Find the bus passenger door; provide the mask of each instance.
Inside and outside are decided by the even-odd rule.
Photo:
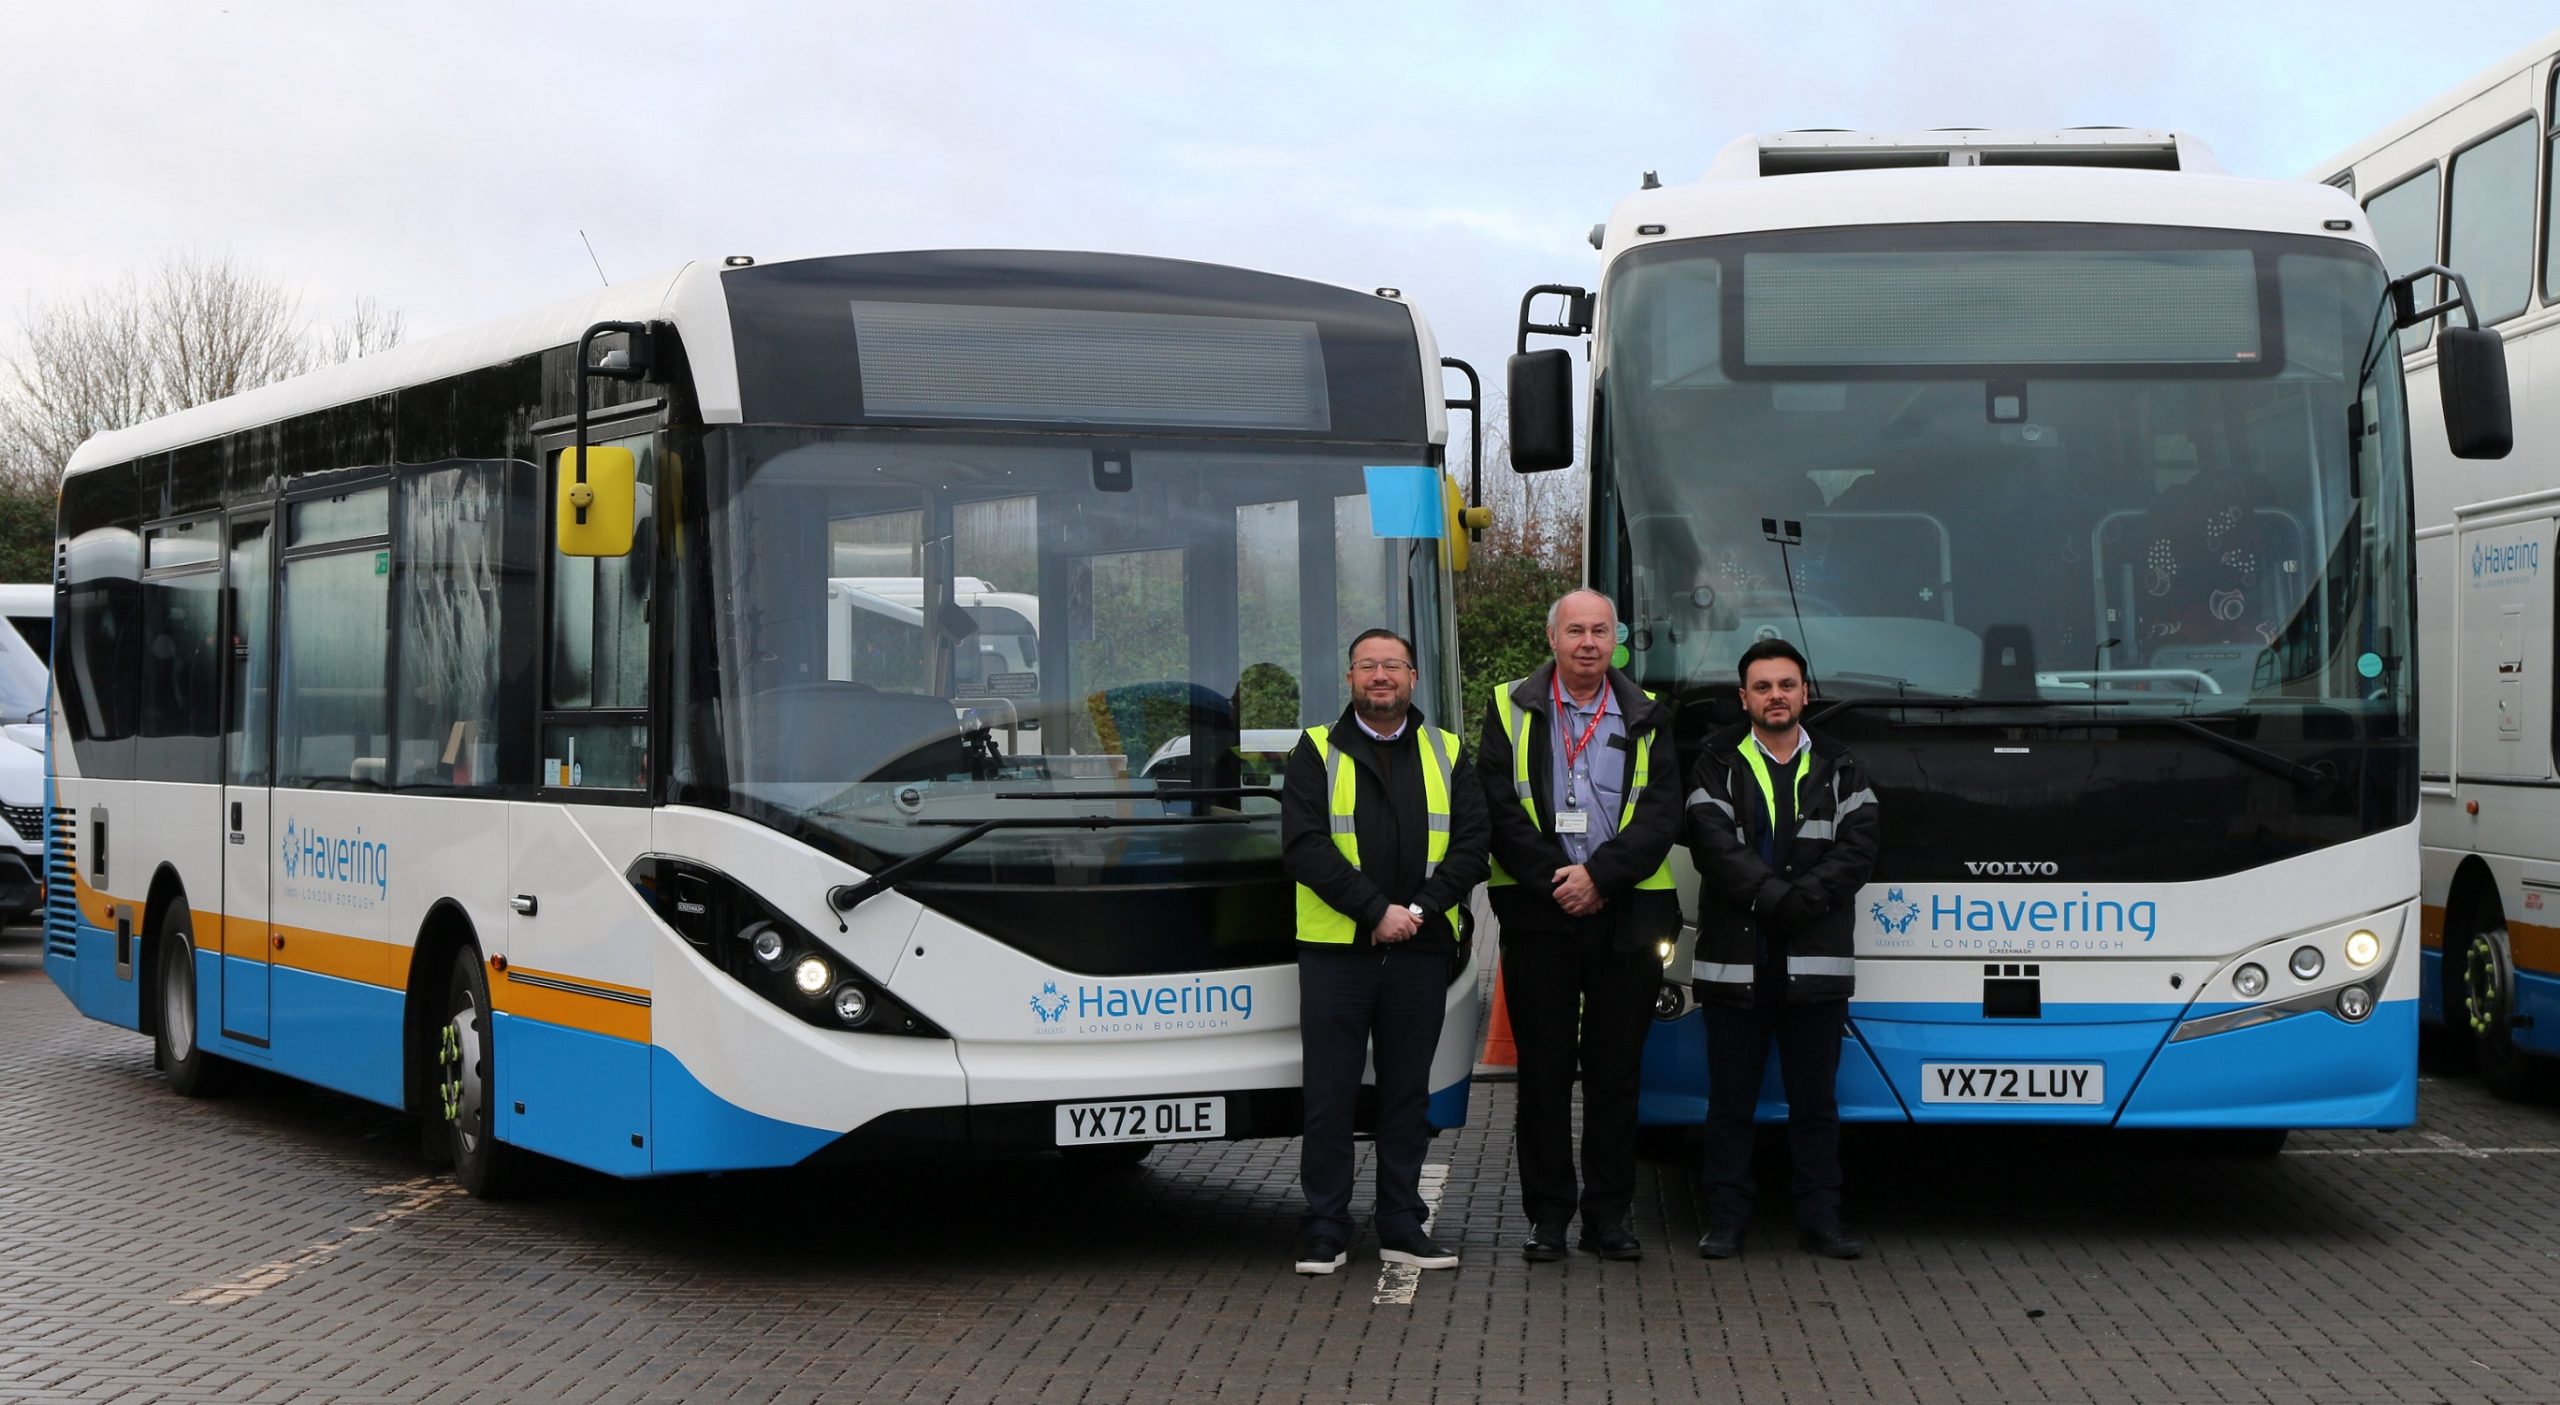
[[[230,519],[225,560],[228,649],[225,689],[225,744],[223,806],[221,1031],[228,1037],[263,1047],[269,1038],[272,940],[269,885],[273,858],[269,828],[273,650],[273,517],[264,513]]]

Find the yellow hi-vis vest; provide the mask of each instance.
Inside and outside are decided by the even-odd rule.
[[[1738,749],[1741,757],[1755,776],[1767,808],[1771,831],[1776,829],[1778,821],[1773,782],[1756,739],[1747,735]],[[1800,740],[1793,779],[1795,814],[1802,815],[1801,788],[1809,773],[1811,747],[1808,740]]]
[[[1524,679],[1501,684],[1496,692],[1498,716],[1513,753],[1515,794],[1535,826],[1539,824],[1530,775],[1529,754],[1524,744],[1526,714],[1515,702],[1513,691],[1528,680]],[[1642,737],[1637,746],[1634,772],[1623,802],[1617,830],[1622,833],[1632,824],[1637,799],[1649,782],[1655,744],[1661,732],[1658,728]],[[1638,889],[1673,889],[1675,884],[1668,856],[1655,871],[1637,884]],[[1516,884],[1496,857],[1492,862],[1489,887]],[[1644,696],[1651,701],[1656,695],[1646,689]]]
[[[1447,855],[1451,837],[1451,773],[1459,742],[1455,733],[1423,725],[1417,740],[1426,763],[1423,768],[1427,828],[1424,877],[1428,879]],[[1306,728],[1306,736],[1325,766],[1330,834],[1336,849],[1356,868],[1361,864],[1355,818],[1358,787],[1354,763],[1330,742],[1328,725]],[[1307,942],[1349,945],[1358,937],[1353,918],[1336,910],[1307,886],[1295,885],[1296,939]],[[1454,941],[1460,934],[1456,912],[1441,913]]]

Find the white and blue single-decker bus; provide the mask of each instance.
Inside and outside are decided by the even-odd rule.
[[[1526,348],[1533,333],[1591,336],[1587,578],[1618,600],[1635,676],[1677,702],[1683,750],[1739,717],[1734,663],[1754,640],[1783,636],[1808,655],[1816,694],[1805,719],[1858,754],[1882,800],[1882,861],[1857,901],[1857,984],[1839,1087],[1844,1118],[1875,1121],[2065,1123],[2222,1130],[2234,1149],[2274,1149],[2292,1127],[2405,1126],[2415,1117],[2418,778],[2408,430],[2393,328],[2432,313],[2386,273],[2362,210],[2335,189],[2223,175],[2193,138],[2161,131],[1803,133],[1739,139],[1697,184],[1638,190],[1592,236],[1603,263],[1596,292],[1550,286],[1525,299],[1511,386],[1516,467],[1557,467],[1573,458],[1568,352]],[[1643,1118],[1667,1126],[1702,1117],[1705,1055],[1682,943],[1672,946],[1646,1064]],[[2503,378],[2470,408],[2503,421]],[[2469,333],[2474,365],[2495,361],[2494,333]],[[1783,1117],[1773,1064],[1765,1116]]]
[[[497,1190],[528,1151],[620,1176],[1053,1149],[1110,1160],[1171,1140],[1295,1135],[1301,1125],[1292,900],[1281,871],[1276,767],[1254,744],[1338,714],[1348,641],[1381,624],[1419,641],[1418,704],[1439,719],[1457,703],[1448,532],[1420,535],[1414,506],[1448,495],[1442,366],[1426,323],[1399,298],[1207,264],[1095,254],[976,251],[705,263],[99,436],[62,478],[46,970],[89,1016],[149,1033],[182,1093],[250,1064],[413,1112],[473,1190]],[[1453,979],[1430,1115],[1464,1120],[1484,965],[1471,957]]]

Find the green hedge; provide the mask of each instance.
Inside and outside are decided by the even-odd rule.
[[[23,490],[0,491],[0,583],[45,583],[51,581],[56,501],[51,492]]]
[[[1545,633],[1546,611],[1558,596],[1580,584],[1578,570],[1548,564],[1526,552],[1504,551],[1473,556],[1469,571],[1457,578],[1460,661],[1464,676],[1463,715],[1453,723],[1473,747],[1496,685],[1526,675],[1551,657]]]

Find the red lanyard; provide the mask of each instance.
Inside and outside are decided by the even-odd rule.
[[[1564,735],[1566,728],[1561,724],[1566,716],[1568,704],[1560,685],[1560,679],[1551,674],[1551,684],[1559,722],[1558,736],[1564,740],[1566,765],[1569,775],[1581,752],[1587,748],[1608,710],[1608,698],[1605,681],[1598,707],[1578,741]]]

